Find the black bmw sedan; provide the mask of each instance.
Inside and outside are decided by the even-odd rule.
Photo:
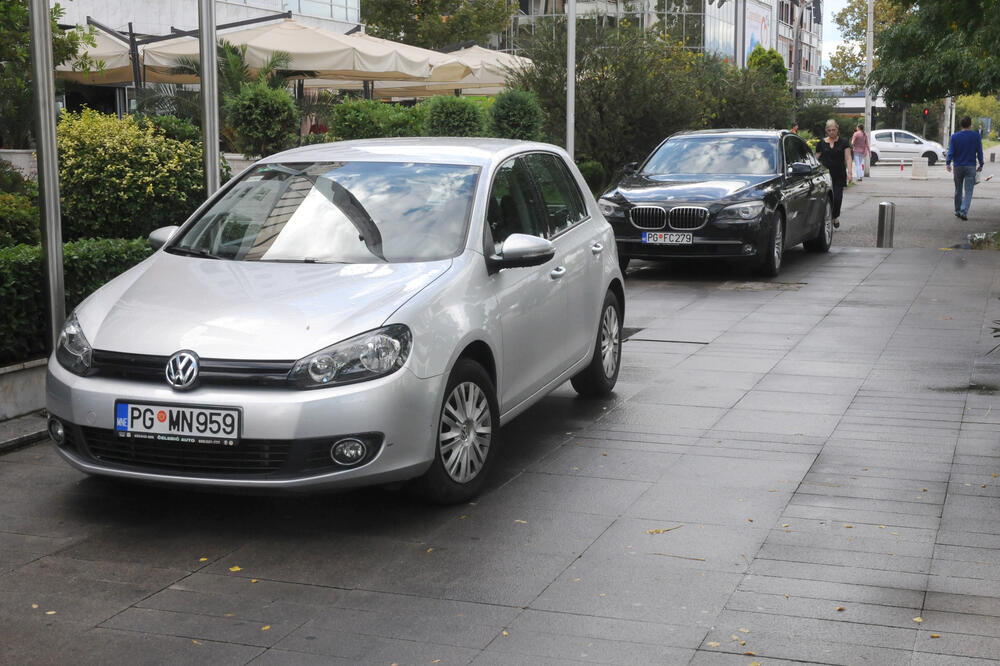
[[[807,251],[827,252],[833,237],[831,180],[827,169],[820,165],[809,146],[798,136],[785,130],[706,130],[674,134],[660,144],[640,166],[630,165],[620,183],[600,198],[601,211],[614,228],[619,257],[624,270],[631,258],[659,260],[680,258],[735,259],[754,263],[765,276],[777,276],[785,250],[802,242]]]

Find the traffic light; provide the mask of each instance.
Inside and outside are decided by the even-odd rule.
[[[927,107],[923,108],[923,117],[926,119],[928,117],[929,113],[929,108],[925,108]]]

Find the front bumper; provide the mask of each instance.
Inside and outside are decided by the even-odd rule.
[[[711,221],[704,227],[693,232],[692,245],[667,245],[642,243],[642,232],[627,221],[613,223],[617,248],[620,257],[647,259],[717,258],[759,260],[761,249],[768,245],[770,227],[764,216],[751,221],[734,223]]]
[[[405,368],[381,379],[351,385],[308,390],[249,387],[201,387],[188,392],[176,392],[164,384],[102,377],[80,377],[67,371],[52,357],[49,362],[46,384],[48,414],[64,423],[67,437],[56,449],[70,464],[84,473],[163,483],[250,488],[300,489],[341,488],[397,481],[421,475],[433,460],[439,406],[443,395],[445,375],[421,380]],[[242,425],[239,442],[232,447],[127,439],[115,432],[115,400],[161,404],[233,408],[242,410]],[[345,468],[329,458],[330,445],[344,437],[360,437],[376,451],[358,466]]]

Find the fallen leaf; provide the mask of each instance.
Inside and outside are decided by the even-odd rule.
[[[427,553],[430,553],[434,551],[434,548],[432,547],[428,548],[426,550]]]
[[[206,557],[201,557],[200,559],[199,557],[199,562],[204,562],[208,561],[208,558]]]
[[[647,530],[647,534],[653,535],[665,533],[674,530],[678,529],[684,526],[683,524],[668,528],[658,528]]]
[[[922,623],[923,621],[922,617],[916,617],[912,619],[914,620],[913,621],[917,623]]]
[[[752,662],[751,662],[749,666],[761,666],[760,662],[754,661]]]
[[[839,606],[835,609],[839,612],[846,611],[846,608],[843,606]]]
[[[781,527],[785,528],[789,527],[790,524],[786,523],[781,525],[783,526]]]
[[[992,472],[992,477],[995,478],[999,477],[998,476],[998,475],[995,471],[993,474]]]
[[[738,630],[742,633],[749,633],[749,630],[745,628],[741,628]]]
[[[752,523],[755,521],[751,518],[747,518],[748,522]]]
[[[461,515],[459,518],[459,520],[463,520],[467,519],[467,515]]]
[[[225,612],[224,617],[233,617],[236,615],[233,613],[226,613]]]
[[[581,578],[575,578],[574,577],[573,582],[580,582],[581,580]]]
[[[229,570],[232,572],[237,572],[242,570],[242,568],[238,566],[234,566],[229,568]]]
[[[603,454],[602,452],[602,456],[605,457],[608,455],[605,451]]]
[[[198,640],[194,639],[192,639],[192,643],[196,645],[200,645],[200,642]]]
[[[440,659],[436,659],[430,662],[433,664],[434,663],[440,663],[441,661]]]
[[[851,524],[846,524],[845,523],[844,528],[849,529],[853,528],[854,526]]]
[[[35,603],[34,603],[30,606],[34,609],[38,609],[39,607],[39,605]]]
[[[886,526],[884,525],[879,525],[878,528],[881,529],[886,529]]]
[[[57,611],[51,610],[45,612],[46,615],[55,615]]]
[[[766,492],[773,493],[778,491],[775,489],[770,489]]]
[[[756,656],[756,653],[751,651],[745,651],[744,654],[746,656]]]
[[[527,524],[527,520],[515,519],[514,522],[520,524]]]
[[[930,638],[935,639],[940,638],[940,634],[932,633],[931,635],[930,633]]]
[[[736,634],[732,634],[730,638],[731,638],[732,641],[738,641],[740,640],[738,636]]]
[[[740,646],[744,646],[746,645],[746,641],[745,640],[742,640],[738,642]]]
[[[259,580],[254,578],[255,579],[251,579],[251,583],[255,584],[259,582]]]
[[[785,595],[784,593],[784,597],[787,599],[790,598],[790,595],[786,593]]]
[[[509,636],[509,632],[505,630],[503,630],[502,633],[503,636]]]
[[[923,487],[922,492],[926,492],[929,490],[926,488],[924,488]]]
[[[270,630],[271,626],[272,625],[265,625],[261,627],[261,631],[266,631]]]
[[[599,596],[601,597],[605,597],[607,596],[606,593],[600,593]]]
[[[713,641],[705,644],[709,647],[720,647],[721,643]]]

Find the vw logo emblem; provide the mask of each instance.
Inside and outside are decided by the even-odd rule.
[[[199,359],[196,353],[189,351],[179,351],[170,357],[166,365],[165,376],[169,385],[176,390],[185,390],[193,388],[198,379],[199,369]]]

